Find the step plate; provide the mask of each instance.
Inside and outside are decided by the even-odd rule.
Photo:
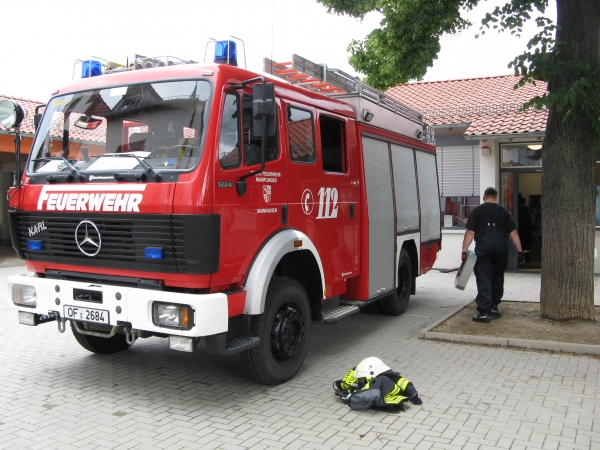
[[[234,337],[236,338],[227,339],[226,344],[226,353],[236,353],[258,345],[259,341],[259,337]]]
[[[358,313],[361,309],[356,306],[348,305],[346,306],[340,306],[327,311],[323,315],[323,323],[334,323],[344,318]]]

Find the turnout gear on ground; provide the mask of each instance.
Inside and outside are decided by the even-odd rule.
[[[421,404],[422,402],[418,396],[418,393],[412,382],[402,377],[400,373],[393,371],[378,358],[372,357],[364,360],[355,368],[350,370],[342,380],[337,380],[333,386],[336,395],[341,397],[344,402],[353,410],[362,410],[370,408],[393,412],[405,411],[411,404]]]

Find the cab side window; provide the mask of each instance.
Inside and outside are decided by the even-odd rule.
[[[261,160],[261,146],[262,144],[261,137],[254,136],[253,128],[253,107],[252,98],[249,94],[243,96],[242,128],[244,148],[244,163],[247,165],[259,164]],[[278,156],[277,141],[276,136],[266,138],[265,161],[270,161],[275,160]]]
[[[303,110],[292,107],[288,107],[288,127],[289,143],[291,155],[291,160],[294,162],[314,163],[316,159],[313,123],[312,114],[308,111]]]
[[[346,154],[344,134],[344,121],[321,115],[319,118],[319,123],[321,139],[323,170],[327,172],[338,172],[342,173],[346,172]]]
[[[239,117],[239,98],[237,94],[233,93],[226,93],[225,100],[223,107],[223,111],[220,134],[219,151],[219,161],[223,169],[238,167],[240,163],[239,128],[240,130]]]

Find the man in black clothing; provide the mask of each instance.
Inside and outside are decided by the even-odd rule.
[[[497,318],[502,316],[502,312],[498,309],[503,293],[504,274],[508,260],[508,235],[518,250],[518,264],[524,263],[524,258],[521,243],[516,226],[508,210],[496,203],[498,194],[496,188],[488,187],[484,193],[484,203],[473,209],[468,219],[462,247],[462,259],[464,259],[469,246],[474,238],[476,243],[475,248],[477,259],[474,269],[478,292],[476,299],[478,314],[473,317],[473,321],[489,323],[491,318]]]

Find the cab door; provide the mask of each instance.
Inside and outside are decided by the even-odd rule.
[[[237,195],[236,184],[242,176],[259,169],[261,160],[261,139],[254,136],[252,125],[252,97],[249,92],[226,90],[222,97],[220,124],[216,147],[217,157],[215,163],[215,212],[221,216],[221,248],[220,269],[213,280],[213,286],[241,282],[247,268],[260,247],[270,235],[283,226],[282,219],[282,208],[286,201],[286,187],[282,177],[285,168],[285,164],[279,151],[278,136],[267,138],[266,161],[264,171],[257,175],[246,178],[247,188],[244,195]]]

